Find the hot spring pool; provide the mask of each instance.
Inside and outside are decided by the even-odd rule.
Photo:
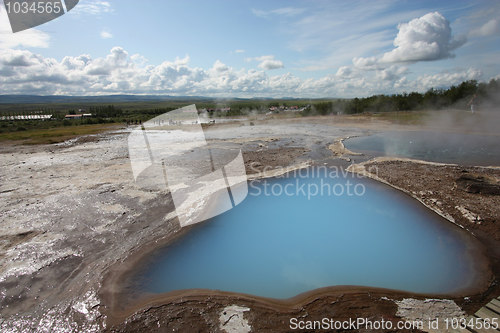
[[[250,182],[248,197],[237,207],[221,215],[196,225],[180,238],[156,252],[133,279],[134,289],[147,293],[162,293],[176,290],[197,288],[237,292],[275,298],[287,298],[321,287],[341,285],[371,286],[426,293],[450,293],[469,286],[475,281],[476,271],[470,248],[470,236],[437,215],[427,210],[416,201],[387,186],[350,175],[328,175],[318,169],[306,169],[304,174]]]
[[[350,150],[378,156],[382,155],[389,156],[405,157],[436,162],[451,163],[466,165],[500,165],[500,148],[498,136],[492,136],[472,134],[465,134],[430,132],[423,132],[419,131],[415,132],[403,131],[405,132],[388,132],[380,133],[369,136],[351,138],[344,142],[346,148]]]

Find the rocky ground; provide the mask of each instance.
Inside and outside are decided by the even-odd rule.
[[[0,330],[7,332],[46,331],[60,332],[81,331],[149,331],[156,330],[201,331],[231,331],[235,326],[244,330],[276,332],[288,330],[290,317],[309,319],[328,317],[343,318],[363,317],[396,321],[402,319],[403,302],[425,300],[426,296],[363,288],[330,288],[283,302],[219,293],[207,295],[194,294],[170,299],[158,299],[135,305],[121,303],[119,285],[111,283],[138,254],[168,240],[180,231],[178,223],[172,218],[173,204],[167,188],[139,188],[134,181],[128,157],[127,138],[130,129],[88,137],[61,144],[29,147],[4,144],[0,150]],[[335,160],[328,147],[340,138],[367,134],[390,125],[386,122],[337,121],[333,118],[314,118],[307,120],[275,120],[216,125],[206,129],[206,136],[214,152],[222,156],[233,149],[242,149],[248,174],[256,173],[268,168],[301,166],[305,163],[348,163]],[[493,204],[489,213],[478,209],[468,196],[488,196],[492,194],[464,192],[464,202],[446,201],[447,192],[440,193],[441,188],[453,187],[462,169],[443,170],[439,177],[441,183],[422,196],[443,207],[443,211],[456,217],[457,222],[467,224],[474,233],[496,224],[491,221],[499,216]],[[417,193],[430,190],[413,186],[430,177],[429,170],[421,170],[409,163],[398,174],[390,172],[396,165],[380,165],[380,177],[395,183],[415,171],[414,183],[397,185]],[[499,295],[495,287],[485,293],[465,298],[451,298],[460,311],[474,311],[491,296]],[[494,229],[484,229],[484,243],[498,241]],[[464,221],[465,211],[481,216],[475,222]],[[466,172],[478,177],[479,170],[471,169]],[[441,300],[430,300],[426,304],[441,304]],[[453,305],[444,315],[458,311]],[[488,177],[497,177],[497,173],[488,173]],[[195,162],[188,166],[196,169]]]

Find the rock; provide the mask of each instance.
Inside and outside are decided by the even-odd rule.
[[[228,333],[246,333],[251,331],[252,329],[248,322],[248,320],[244,318],[244,312],[250,311],[250,308],[238,306],[239,305],[233,305],[225,307],[220,314],[219,319],[220,327],[221,331]]]
[[[419,328],[423,331],[432,333],[437,332],[442,332],[442,330],[431,328],[430,322],[436,320],[440,323],[439,327],[444,327],[444,320],[451,318],[465,318],[465,313],[453,300],[439,299],[429,299],[421,300],[409,298],[406,298],[400,301],[394,301],[398,307],[396,315],[408,321],[418,322],[424,324]]]
[[[494,195],[500,195],[500,184],[491,179],[489,179],[483,176],[479,176],[468,173],[462,175],[455,181],[457,188],[469,193],[481,194]]]
[[[468,220],[472,223],[474,223],[481,224],[482,220],[482,219],[480,216],[480,215],[474,213],[466,208],[462,206],[455,206],[456,209]]]

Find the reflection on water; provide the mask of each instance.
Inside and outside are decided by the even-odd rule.
[[[345,146],[352,151],[368,153],[368,154],[403,157],[437,162],[463,164],[464,165],[500,165],[500,152],[499,137],[482,135],[429,132],[408,132],[386,132],[368,136],[351,138],[344,142]]]
[[[464,244],[464,235],[436,215],[426,210],[413,200],[384,185],[348,176],[333,178],[315,174],[305,178],[292,177],[260,181],[249,184],[249,197],[234,209],[198,225],[174,243],[158,251],[138,276],[134,278],[134,288],[147,292],[158,293],[191,288],[215,289],[278,298],[287,298],[312,289],[336,285],[363,285],[429,293],[447,293],[466,286],[474,275],[474,268]],[[357,194],[351,195],[338,191],[349,182],[353,186],[359,185]],[[325,190],[312,196],[307,192],[314,185]],[[326,191],[327,186],[338,189],[335,193]],[[265,186],[270,194],[265,196]],[[365,192],[358,191],[361,185]]]

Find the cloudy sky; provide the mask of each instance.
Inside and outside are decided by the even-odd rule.
[[[233,97],[359,97],[375,94],[420,91],[448,86],[472,79],[486,81],[500,76],[500,1],[400,1],[338,1],[188,0],[81,0],[77,7],[61,17],[36,28],[12,34],[4,5],[0,3],[0,94],[76,95],[131,94],[155,94]]]

